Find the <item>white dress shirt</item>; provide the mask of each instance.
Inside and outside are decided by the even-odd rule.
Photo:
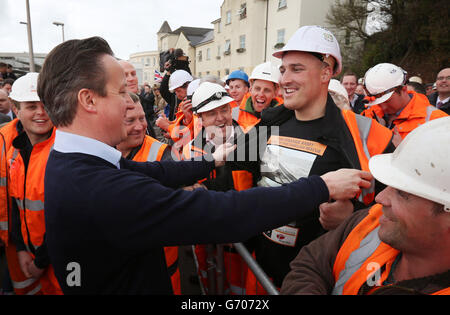
[[[94,139],[74,134],[56,130],[55,136],[55,140],[53,149],[59,152],[64,153],[79,153],[86,154],[94,156],[101,158],[114,165],[120,170],[120,160],[122,156],[121,152],[110,146],[104,143]]]

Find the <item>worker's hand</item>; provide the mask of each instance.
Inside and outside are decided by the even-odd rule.
[[[339,200],[333,202],[321,204],[319,208],[320,212],[319,220],[322,226],[326,230],[331,230],[335,229],[339,225],[348,217],[353,213],[354,209],[353,203],[349,200]]]
[[[190,99],[185,98],[185,100],[182,100],[184,101],[180,103],[180,107],[184,115],[183,123],[186,125],[190,124],[190,123],[192,120],[193,116],[192,107],[192,103]]]
[[[183,188],[183,190],[190,191],[192,191],[196,189],[203,189],[207,190],[207,187],[204,185],[199,183],[195,183],[195,184],[191,186],[187,186]]]
[[[164,114],[163,114],[156,120],[155,125],[164,130],[167,131],[169,127],[170,123],[170,122]]]
[[[31,274],[33,278],[39,279],[42,275],[44,273],[45,269],[41,269],[36,266],[33,259],[33,261],[28,265],[28,270],[30,274]]]
[[[402,141],[403,140],[400,134],[397,126],[395,126],[393,130],[393,137],[392,142],[396,148],[397,148]]]
[[[231,143],[227,143],[217,146],[215,151],[212,155],[214,159],[215,163],[215,167],[219,167],[224,165],[227,156],[236,149],[236,145],[230,144]]]
[[[31,278],[33,276],[29,271],[29,266],[33,261],[33,259],[31,255],[26,251],[18,251],[17,254],[19,265],[23,273],[27,278]]]
[[[368,172],[352,169],[342,169],[332,172],[326,173],[320,177],[325,181],[329,191],[329,198],[335,200],[339,200],[352,199],[360,193],[362,188],[367,189],[371,187],[371,181],[373,180],[373,176]]]

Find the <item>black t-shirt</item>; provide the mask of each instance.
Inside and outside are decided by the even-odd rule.
[[[281,125],[279,131],[280,140],[279,144],[284,149],[293,150],[289,154],[293,156],[298,155],[298,163],[302,163],[304,155],[306,165],[299,166],[299,168],[310,169],[308,174],[304,176],[317,175],[322,175],[328,172],[337,170],[341,168],[351,168],[350,163],[345,157],[337,141],[325,138],[323,134],[327,121],[324,117],[310,121],[298,121],[294,115]],[[256,259],[263,269],[273,280],[276,286],[280,288],[284,278],[290,270],[289,266],[289,262],[295,258],[302,247],[318,237],[325,232],[321,226],[319,220],[319,210],[315,215],[310,217],[306,220],[298,221],[291,225],[283,228],[279,231],[275,230],[266,232],[256,237],[254,244],[255,248]],[[339,133],[340,131],[337,126],[335,132]],[[313,159],[312,165],[308,164]]]

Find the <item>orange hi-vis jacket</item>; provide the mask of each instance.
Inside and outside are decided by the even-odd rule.
[[[18,259],[16,247],[9,238],[10,225],[11,219],[11,200],[9,190],[10,183],[9,174],[9,169],[7,161],[7,153],[12,145],[12,141],[18,134],[17,126],[18,122],[17,118],[12,121],[0,129],[0,140],[2,148],[2,151],[0,159],[0,171],[1,175],[0,184],[0,238],[5,245],[5,251],[8,268],[13,288],[16,295],[29,295],[40,294],[41,286],[39,280],[32,278],[27,278],[22,271]]]
[[[380,226],[379,219],[382,214],[382,205],[378,204],[370,209],[368,216],[363,219],[350,233],[337,254],[333,269],[335,281],[335,286],[332,293],[336,295],[356,295],[361,293],[364,287],[370,288],[367,294],[373,293],[376,289],[380,288],[389,276],[393,264],[400,252],[379,240],[378,231]],[[431,295],[446,295],[450,294],[450,288],[435,292]]]
[[[8,236],[9,226],[9,213],[10,205],[8,202],[9,198],[8,197],[9,193],[8,188],[9,184],[8,180],[8,176],[7,153],[12,144],[13,139],[18,135],[17,127],[18,119],[14,119],[14,120],[1,128],[0,131],[1,153],[0,158],[0,226],[0,240],[7,244],[8,244],[9,234]]]
[[[398,132],[403,139],[413,130],[419,126],[431,120],[448,116],[445,112],[439,110],[434,106],[430,104],[428,99],[425,95],[412,91],[408,91],[408,94],[412,97],[410,101],[400,113],[396,119],[392,122],[391,129],[395,127]],[[362,112],[361,115],[372,118],[380,122],[384,115],[383,111],[379,105],[374,105]]]
[[[223,245],[224,250],[223,261],[224,259],[225,284],[225,290],[226,294],[237,295],[245,295],[245,285],[247,269],[247,265],[233,247],[227,244]],[[195,259],[198,271],[198,275],[205,293],[208,294],[208,269],[213,262],[208,261],[207,245],[195,245],[194,249]],[[254,186],[253,176],[250,172],[243,170],[232,170],[233,187],[229,187],[229,189],[235,189],[236,191],[240,191],[248,189]],[[187,145],[183,147],[183,159],[186,160],[201,156],[205,154],[204,150],[193,145],[194,140]],[[213,181],[216,177],[216,171],[213,171],[210,176]],[[234,128],[240,128],[236,123]],[[204,182],[209,179],[205,179],[199,182]]]
[[[365,117],[356,114],[350,110],[343,110],[342,114],[347,126],[351,133],[354,142],[358,157],[361,166],[361,170],[370,172],[368,164],[371,157],[380,154],[384,151],[391,141],[393,136],[391,131],[379,124],[374,123]],[[373,185],[368,189],[363,189],[361,195],[357,198],[365,204],[368,205],[374,201],[375,195],[375,185]]]
[[[232,115],[234,120],[238,122],[238,123],[244,130],[246,132],[259,123],[261,119],[257,117],[253,107],[251,93],[247,93],[244,97],[239,107],[234,107],[232,110]],[[270,107],[278,106],[284,104],[284,99],[277,97],[272,100]]]
[[[134,161],[139,162],[148,162],[161,161],[165,150],[167,149],[168,145],[164,144],[149,136],[145,136],[144,141],[140,149],[133,158]],[[164,249],[166,261],[168,268],[169,274],[171,278],[172,287],[175,295],[181,295],[180,271],[178,265],[178,246],[172,246],[170,247],[165,247]]]
[[[13,147],[11,147],[8,153],[9,174],[11,182],[10,189],[11,198],[14,198],[19,209],[21,226],[21,232],[24,242],[27,247],[30,245],[37,249],[43,244],[45,232],[44,203],[44,178],[47,161],[55,139],[55,129],[53,129],[52,135],[46,140],[33,146],[29,160],[27,170],[25,170],[24,162],[18,150]],[[53,268],[50,264],[39,280],[42,287],[42,294],[63,294],[54,274]],[[28,250],[33,257],[35,256]]]

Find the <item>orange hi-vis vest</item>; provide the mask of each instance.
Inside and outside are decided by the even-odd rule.
[[[10,189],[11,196],[15,199],[20,212],[21,230],[23,239],[25,244],[28,249],[30,244],[35,250],[43,244],[45,232],[44,203],[44,178],[47,161],[55,139],[55,127],[51,136],[46,140],[33,146],[26,172],[24,162],[18,150],[11,146],[8,154],[9,174],[11,182]],[[41,284],[43,294],[63,294],[54,274],[53,268],[50,264],[39,280]],[[33,257],[31,250],[28,250]]]
[[[0,240],[4,242],[4,244],[8,244],[9,234],[8,236],[9,227],[10,201],[8,197],[9,193],[8,188],[9,185],[7,157],[7,153],[12,144],[12,142],[17,135],[18,135],[17,128],[18,119],[15,119],[9,123],[1,128],[0,131],[1,155],[0,156]]]
[[[225,293],[233,295],[245,295],[245,283],[247,275],[247,266],[240,255],[236,252],[232,246],[227,245],[223,245],[224,251],[223,258],[224,262],[225,282]],[[208,260],[207,245],[195,245],[194,248],[195,261],[201,283],[204,291],[208,294],[207,290],[209,281],[208,276],[208,269],[212,262]],[[253,187],[253,176],[250,172],[242,170],[233,170],[232,174],[234,189],[237,191],[245,190]],[[195,147],[192,142],[183,147],[183,152],[182,159],[187,160],[204,155],[205,153],[202,148]],[[210,177],[215,178],[215,171],[213,171]],[[205,179],[199,182],[203,182],[207,179]]]
[[[335,295],[357,295],[363,286],[368,286],[374,289],[381,287],[389,275],[394,262],[400,252],[379,240],[378,231],[380,226],[379,219],[382,214],[382,204],[377,204],[370,209],[368,214],[350,233],[337,254],[333,269],[335,281],[335,286],[332,292]],[[445,295],[450,294],[450,287],[431,294],[434,295]]]
[[[255,116],[255,114],[252,103],[251,93],[247,93],[244,97],[239,107],[234,107],[232,110],[232,116],[234,120],[238,122],[238,123],[244,130],[246,132],[259,123],[261,119]],[[275,97],[271,103],[271,107],[279,106],[284,104],[284,100],[279,97]]]
[[[407,105],[401,112],[397,118],[392,123],[392,128],[395,126],[403,140],[412,130],[413,130],[419,126],[431,120],[448,116],[446,113],[438,109],[434,106],[430,104],[428,99],[425,95],[411,91],[407,91],[411,98],[410,102]],[[374,105],[362,112],[361,115],[375,119],[379,122],[384,115],[383,111],[379,105]]]
[[[343,110],[342,113],[344,119],[351,133],[356,149],[361,166],[361,170],[370,172],[368,164],[371,157],[380,154],[384,151],[391,141],[393,136],[392,131],[379,124],[375,123],[371,119],[356,114],[350,110]],[[373,183],[370,189],[362,189],[362,193],[357,199],[367,205],[373,202],[375,195],[375,186]]]
[[[164,144],[153,138],[149,136],[145,136],[143,143],[140,150],[136,154],[133,159],[134,161],[141,162],[148,162],[161,161],[164,153],[168,146],[167,144]]]
[[[5,251],[8,268],[13,288],[16,295],[29,295],[40,294],[41,286],[39,280],[32,278],[27,278],[22,271],[18,259],[16,247],[9,238],[9,230],[11,211],[11,199],[9,196],[10,181],[9,176],[9,169],[7,161],[7,153],[12,145],[12,142],[18,134],[17,127],[18,120],[17,118],[12,121],[0,129],[0,139],[2,150],[0,161],[0,231],[0,239],[5,243]]]
[[[149,136],[145,136],[144,141],[140,150],[136,154],[133,158],[134,161],[139,162],[148,162],[161,161],[165,150],[167,149],[168,145],[164,144]],[[180,271],[178,265],[178,246],[172,246],[170,247],[165,247],[164,249],[166,261],[168,268],[169,274],[171,278],[172,287],[175,295],[181,295]]]

